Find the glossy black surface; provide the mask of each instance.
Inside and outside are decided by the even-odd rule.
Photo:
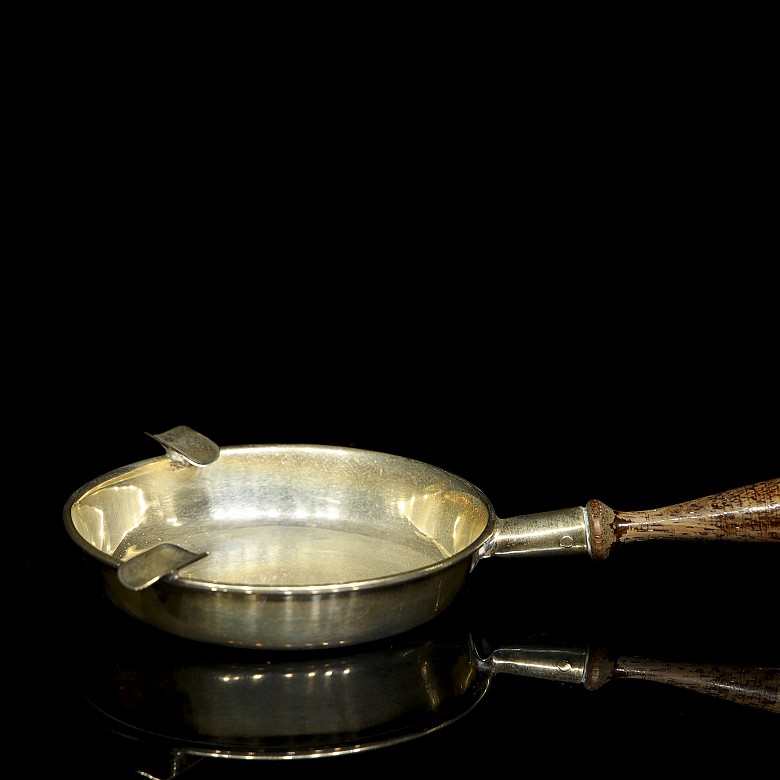
[[[662,768],[673,760],[709,767],[739,755],[747,768],[772,746],[780,725],[777,714],[649,680],[613,679],[595,692],[578,685],[500,674],[490,678],[472,666],[471,645],[480,650],[517,644],[602,648],[611,655],[752,668],[780,668],[776,613],[776,585],[780,551],[776,546],[675,543],[640,544],[617,549],[606,563],[583,558],[488,560],[476,568],[452,610],[410,635],[333,655],[231,653],[166,636],[117,613],[90,584],[81,558],[62,530],[60,513],[69,492],[95,476],[122,464],[160,454],[155,442],[142,433],[186,423],[223,444],[263,441],[323,442],[387,450],[441,465],[480,486],[503,515],[577,505],[594,496],[621,510],[659,506],[776,476],[777,456],[757,431],[727,433],[722,447],[700,418],[697,429],[680,429],[681,417],[637,422],[580,417],[562,407],[559,417],[504,401],[503,407],[465,408],[462,417],[431,406],[410,411],[406,427],[392,408],[370,417],[346,415],[325,423],[303,405],[265,420],[197,410],[191,403],[119,418],[60,422],[61,466],[49,475],[35,508],[40,524],[24,553],[25,607],[16,645],[24,671],[11,670],[12,686],[22,694],[20,751],[39,770],[110,779],[180,776],[194,780],[307,775],[324,770],[351,774],[420,769],[456,775],[467,765],[491,775],[499,758],[522,770],[532,763],[574,773],[590,766],[609,774],[626,765]],[[258,673],[275,684],[274,694],[258,694]],[[354,677],[338,687],[324,683],[347,668]]]

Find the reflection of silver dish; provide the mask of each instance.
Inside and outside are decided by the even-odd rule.
[[[401,742],[440,728],[468,711],[483,695],[491,676],[482,672],[469,642],[450,643],[419,640],[383,649],[340,656],[305,657],[232,661],[216,658],[197,663],[163,663],[158,655],[136,668],[117,668],[110,683],[94,687],[87,693],[88,701],[111,719],[113,728],[130,736],[154,734],[171,740],[194,756],[228,755],[243,758],[310,757],[360,751]]]
[[[616,678],[644,679],[686,689],[769,712],[780,713],[780,668],[658,661],[629,656],[610,659],[605,651],[532,639],[489,650],[452,622],[439,621],[387,641],[339,652],[260,653],[204,646],[156,633],[126,631],[120,648],[101,639],[86,672],[83,692],[103,727],[122,739],[164,750],[169,765],[162,774],[172,778],[191,761],[205,757],[252,759],[308,758],[355,753],[395,745],[439,730],[468,714],[483,697],[498,672],[579,685],[593,690]]]

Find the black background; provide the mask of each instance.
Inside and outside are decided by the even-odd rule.
[[[82,576],[81,560],[63,528],[62,508],[70,493],[100,473],[162,452],[146,433],[188,424],[222,445],[249,443],[322,443],[382,450],[430,462],[463,476],[486,492],[500,517],[582,504],[592,497],[623,510],[661,506],[778,476],[772,332],[764,320],[751,325],[747,303],[721,307],[668,276],[641,292],[638,281],[608,289],[588,284],[589,270],[580,268],[575,286],[560,282],[558,270],[543,277],[500,271],[473,276],[444,261],[424,272],[366,261],[362,266],[288,269],[282,287],[238,269],[215,290],[204,280],[196,290],[174,284],[161,297],[142,287],[115,295],[111,284],[90,284],[90,301],[60,312],[55,351],[43,344],[16,390],[45,394],[19,435],[32,483],[18,506],[26,527],[12,545],[23,560],[21,614],[12,649],[26,673],[8,672],[22,698],[20,742],[36,771],[122,779],[140,770],[166,776],[172,748],[164,721],[151,735],[96,716],[87,695],[98,669],[120,669],[110,654],[136,654],[154,669],[155,632],[99,608]],[[656,542],[617,549],[605,563],[577,558],[480,561],[451,614],[459,630],[497,647],[529,640],[609,648],[609,653],[675,661],[779,667],[774,597],[779,559],[774,545]],[[204,758],[182,774],[194,779],[306,774],[326,768],[336,772],[408,771],[424,762],[442,772],[459,772],[465,763],[549,761],[564,771],[599,765],[607,774],[629,764],[718,766],[728,759],[749,767],[777,733],[777,715],[650,681],[613,679],[597,692],[578,686],[498,674],[474,708],[453,723],[403,743],[341,756],[291,760]]]
[[[125,780],[143,770],[165,777],[172,721],[144,734],[95,716],[87,696],[100,669],[118,671],[129,653],[154,669],[162,638],[97,606],[61,516],[70,493],[101,473],[162,452],[149,436],[184,423],[223,445],[278,442],[331,444],[387,451],[440,465],[481,487],[501,517],[583,504],[592,497],[623,510],[663,506],[780,475],[777,390],[778,349],[775,220],[765,197],[769,143],[761,45],[736,53],[730,35],[707,34],[699,17],[639,46],[630,33],[569,50],[557,22],[544,29],[539,52],[528,49],[537,27],[496,45],[492,23],[483,32],[488,56],[480,61],[471,32],[449,38],[435,21],[418,43],[427,56],[432,36],[453,47],[398,74],[402,58],[394,41],[365,72],[373,40],[312,55],[296,20],[277,55],[257,61],[258,40],[231,49],[218,76],[209,36],[192,39],[193,52],[143,69],[136,39],[111,60],[112,39],[47,59],[19,114],[19,133],[30,146],[9,212],[23,245],[7,283],[5,402],[7,485],[4,594],[13,619],[5,634],[6,674],[13,697],[6,759],[20,775]],[[311,775],[324,769],[355,777],[373,773],[561,773],[733,769],[757,775],[776,746],[779,716],[646,680],[612,680],[599,690],[498,674],[475,707],[455,722],[408,742],[338,757],[286,760],[206,758],[183,773],[194,780]],[[655,543],[620,548],[603,564],[586,559],[483,560],[478,564],[451,615],[458,628],[499,646],[533,637],[609,648],[612,653],[685,662],[780,667],[776,611],[778,545]],[[158,45],[166,55],[182,35],[178,21]],[[308,41],[322,35],[315,19]]]

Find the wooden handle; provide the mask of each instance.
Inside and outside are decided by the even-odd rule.
[[[604,653],[595,655],[585,675],[584,686],[593,691],[611,679],[628,678],[647,680],[683,688],[724,700],[780,714],[780,669],[713,664],[670,662],[631,656],[623,656],[611,663]]]
[[[589,528],[591,554],[594,559],[605,559],[614,544],[653,539],[670,539],[700,541],[716,540],[742,542],[780,542],[780,479],[772,479],[671,506],[642,511],[626,512],[615,511],[598,500],[592,500],[585,506]]]

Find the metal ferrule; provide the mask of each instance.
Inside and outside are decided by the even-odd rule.
[[[494,537],[494,544],[488,555],[522,555],[585,554],[590,552],[586,511],[584,507],[573,507],[567,509],[515,516],[497,521]]]

